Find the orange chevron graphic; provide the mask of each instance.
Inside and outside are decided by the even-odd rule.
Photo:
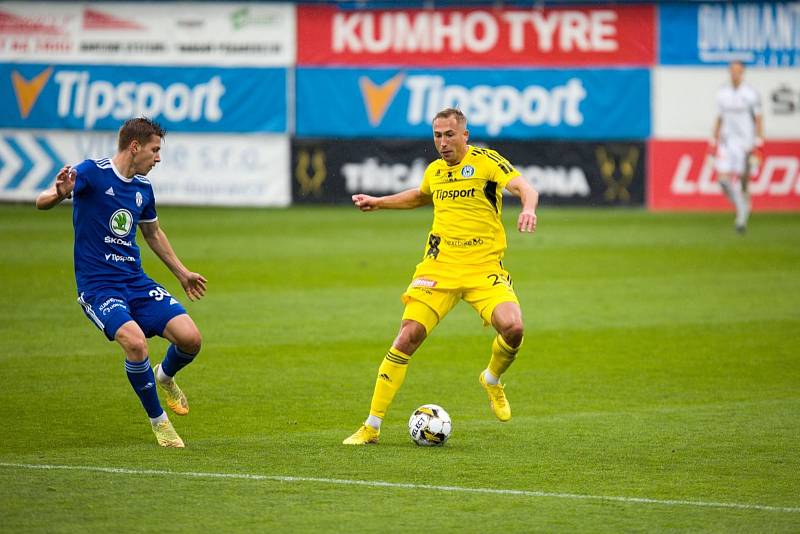
[[[378,126],[395,96],[405,75],[402,71],[381,85],[377,85],[364,75],[359,78],[359,84],[362,94],[368,115],[369,121],[372,126]]]
[[[53,71],[53,67],[49,67],[31,80],[27,80],[15,70],[12,73],[12,82],[15,92],[21,116],[24,120],[28,116],[38,97]]]

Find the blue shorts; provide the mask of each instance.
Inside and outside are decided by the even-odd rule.
[[[79,292],[78,301],[87,317],[101,330],[110,341],[114,340],[117,330],[125,323],[132,320],[138,324],[147,337],[161,336],[168,322],[174,317],[187,313],[184,307],[162,287],[148,277],[134,283],[116,286],[101,287]]]

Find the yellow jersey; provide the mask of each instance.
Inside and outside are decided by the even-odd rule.
[[[493,150],[468,145],[468,151],[460,163],[450,166],[442,159],[434,160],[426,169],[419,189],[423,194],[431,196],[434,208],[434,219],[425,249],[424,262],[431,261],[453,264],[477,265],[501,260],[507,245],[504,228],[501,221],[502,203],[502,192],[508,182],[521,175],[508,161]]]

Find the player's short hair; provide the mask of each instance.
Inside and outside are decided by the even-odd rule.
[[[462,125],[466,127],[467,120],[465,115],[460,109],[454,108],[445,108],[437,113],[434,117],[434,121],[437,119],[441,118],[445,119],[451,117],[455,117],[458,124]]]
[[[122,126],[119,131],[118,146],[119,151],[124,151],[134,139],[143,145],[147,143],[152,135],[156,135],[162,138],[166,135],[166,131],[157,122],[145,117],[128,119]]]

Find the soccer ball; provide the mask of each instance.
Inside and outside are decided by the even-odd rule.
[[[441,446],[447,441],[451,434],[452,430],[452,425],[450,415],[441,407],[434,404],[426,404],[416,409],[410,417],[408,425],[410,437],[418,446]]]

